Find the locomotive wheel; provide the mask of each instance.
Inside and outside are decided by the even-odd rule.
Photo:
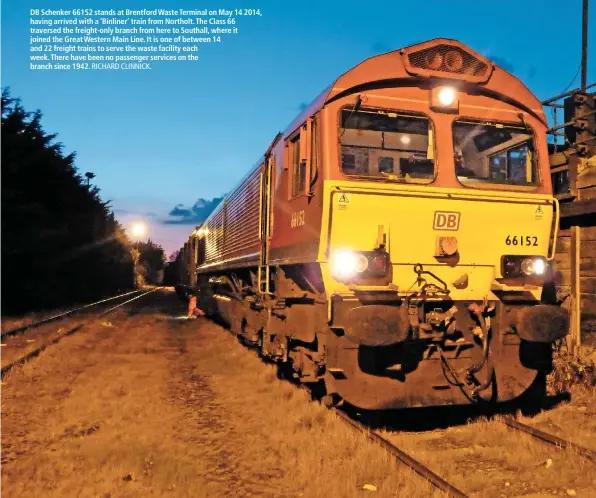
[[[343,400],[341,396],[337,393],[333,392],[328,392],[327,388],[328,384],[324,380],[320,380],[312,386],[311,391],[311,396],[313,400],[318,400],[325,406],[330,409],[335,407],[341,404]]]

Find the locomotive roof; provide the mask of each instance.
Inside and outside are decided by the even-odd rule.
[[[502,89],[506,89],[506,95],[524,106],[544,122],[546,121],[541,103],[527,87],[519,79],[477,53],[467,46],[456,40],[445,38],[436,38],[427,41],[400,48],[383,54],[373,56],[368,58],[346,71],[314,99],[312,103],[299,114],[283,132],[284,139],[294,132],[304,121],[322,108],[326,103],[342,94],[354,93],[361,91],[359,87],[367,83],[394,80],[402,78],[412,79],[404,64],[404,51],[413,52],[417,47],[421,49],[443,44],[448,44],[460,48],[479,59],[483,59],[496,68],[486,82],[481,85],[492,93],[503,94]]]

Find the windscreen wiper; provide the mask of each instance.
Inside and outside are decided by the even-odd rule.
[[[519,112],[518,115],[523,126],[526,131],[531,133],[531,130],[525,121],[523,113]]]
[[[347,128],[348,123],[352,117],[354,112],[360,109],[361,104],[362,100],[360,95],[357,95],[356,100],[354,106],[346,120],[343,124],[343,129],[341,134],[339,138],[340,138],[340,145],[341,143],[341,139]]]

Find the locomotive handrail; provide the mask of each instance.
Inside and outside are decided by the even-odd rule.
[[[553,201],[555,208],[557,218],[556,218],[552,242],[551,250],[547,258],[548,261],[552,261],[554,259],[556,251],[556,246],[559,229],[560,219],[560,204],[558,199],[554,196]]]

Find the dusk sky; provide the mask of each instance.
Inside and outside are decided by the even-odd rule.
[[[10,87],[12,96],[21,98],[25,109],[43,111],[42,124],[47,133],[57,133],[67,152],[77,151],[76,165],[82,175],[89,170],[96,174],[95,182],[125,228],[140,217],[150,224],[150,237],[171,253],[182,245],[198,220],[170,216],[172,210],[192,207],[198,199],[212,200],[230,190],[265,151],[277,132],[285,128],[302,109],[340,74],[371,56],[437,37],[456,38],[518,76],[541,100],[578,86],[581,49],[581,0],[421,1],[316,1],[290,2],[266,0],[243,2],[201,4],[195,1],[159,2],[151,0],[118,2],[46,0],[38,1],[21,0],[2,3],[2,87]],[[55,9],[74,8],[110,9],[177,8],[260,8],[261,18],[238,18],[239,33],[218,45],[205,45],[200,48],[198,62],[161,62],[148,71],[34,71],[29,69],[29,10],[33,8]],[[596,57],[591,56],[587,83],[596,82]],[[592,21],[588,49],[596,55],[596,29]],[[596,3],[590,11],[593,20]]]

